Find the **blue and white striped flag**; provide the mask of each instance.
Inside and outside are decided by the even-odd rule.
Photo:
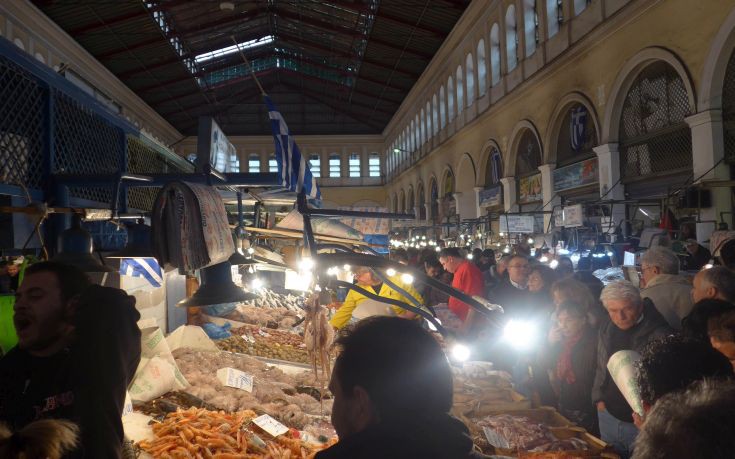
[[[161,287],[163,282],[161,269],[160,266],[155,258],[125,258],[120,260],[120,268],[119,273],[122,275],[126,275],[134,277],[143,277],[154,287]]]
[[[268,96],[264,96],[268,111],[275,143],[275,152],[279,176],[281,184],[289,190],[299,193],[303,190],[308,198],[321,199],[321,194],[315,179],[310,170],[307,159],[301,154],[297,145],[290,134],[285,120],[277,110]]]

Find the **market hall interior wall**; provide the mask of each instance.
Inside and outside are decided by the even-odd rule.
[[[482,148],[488,140],[494,140],[500,148],[505,168],[505,176],[513,176],[514,152],[507,151],[513,140],[511,135],[517,123],[526,119],[539,131],[545,162],[555,162],[555,152],[544,142],[551,137],[550,126],[555,124],[551,117],[559,101],[570,93],[578,92],[592,102],[598,117],[603,117],[611,97],[610,90],[624,64],[644,48],[657,47],[666,50],[682,63],[697,94],[701,87],[700,77],[713,39],[735,2],[728,1],[691,2],[684,0],[662,1],[632,1],[612,17],[599,25],[577,43],[529,77],[452,135],[441,132],[430,142],[434,149],[418,163],[399,175],[390,178],[387,188],[389,199],[421,181],[428,183],[431,175],[439,177],[448,165],[456,169],[463,155],[469,154],[477,165],[486,164]],[[484,34],[486,24],[497,19],[497,2],[478,2],[492,5],[481,19],[465,14],[386,130],[386,143],[403,128],[401,121],[413,118],[412,107],[421,107],[437,86],[464,57],[466,50]],[[476,177],[475,186],[484,186],[484,171],[480,170]],[[461,32],[465,38],[465,43],[452,36]],[[598,119],[598,126],[605,126],[610,120]],[[505,74],[499,84],[506,84]],[[448,124],[442,131],[454,128]],[[536,52],[543,52],[542,43]],[[466,179],[458,175],[458,182]],[[464,219],[476,215],[462,215]],[[600,144],[608,140],[600,138]]]

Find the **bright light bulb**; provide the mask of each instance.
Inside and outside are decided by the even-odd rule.
[[[251,285],[253,290],[258,290],[262,288],[263,288],[263,282],[261,279],[257,278],[255,278],[254,280],[253,278]]]
[[[504,235],[503,231],[502,233],[501,231],[499,234],[500,237],[503,237]]]
[[[351,266],[349,264],[345,264],[343,267],[343,270],[348,271],[350,270]]]
[[[513,347],[520,350],[525,350],[531,348],[537,339],[537,332],[535,324],[529,321],[511,319],[506,325],[503,331],[502,339]]]
[[[401,279],[403,283],[408,284],[412,284],[414,280],[413,276],[407,273],[405,273],[401,275]]]
[[[250,246],[247,250],[248,254],[249,254],[251,255],[255,253],[255,249],[251,247]]]
[[[396,273],[395,269],[391,268],[389,268],[386,270],[386,274],[391,277],[396,275]]]
[[[470,260],[474,259],[473,258],[473,254],[469,253],[470,254],[467,254],[466,258]]]
[[[527,241],[528,244],[532,244],[534,243],[534,239],[532,238],[528,238]]]
[[[608,257],[612,257],[614,255],[613,252],[609,251],[608,250],[607,255]]]
[[[508,246],[506,246],[503,250],[504,253],[510,253],[510,247]]]
[[[460,344],[455,344],[452,349],[451,353],[453,358],[457,361],[462,362],[466,361],[470,358],[470,354],[471,354],[470,350],[467,346]]]
[[[547,263],[549,261],[548,257],[544,255],[545,256],[543,256],[538,260],[542,263]]]
[[[422,240],[426,240],[426,236],[422,236]]]
[[[549,265],[552,269],[556,269],[559,263],[558,261],[554,259],[555,260],[551,260],[551,263],[550,261]]]
[[[440,252],[441,250],[441,249],[438,245],[435,249],[436,252]]]
[[[310,258],[303,258],[299,263],[299,269],[303,271],[311,271],[314,267],[314,261]]]
[[[715,266],[711,263],[708,263],[703,266],[702,270],[705,270],[713,268]]]

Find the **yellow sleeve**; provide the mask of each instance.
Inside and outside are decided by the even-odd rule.
[[[338,329],[340,329],[346,326],[352,317],[352,314],[358,303],[364,296],[350,289],[342,305],[335,313],[333,317],[329,320],[330,325]]]
[[[392,282],[405,291],[422,305],[425,303],[422,297],[418,292],[412,285],[406,284],[404,283],[396,277],[390,279]],[[397,299],[409,305],[413,306],[413,303],[407,298],[397,291],[393,291],[396,298]],[[405,314],[406,310],[400,307],[396,306],[392,306],[392,309],[396,315],[400,315]]]

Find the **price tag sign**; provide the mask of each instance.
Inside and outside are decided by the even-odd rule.
[[[257,341],[255,341],[254,337],[248,334],[244,334],[246,335],[241,335],[242,339],[246,340],[245,341],[250,343],[253,344]]]
[[[217,377],[223,385],[247,391],[252,393],[254,379],[252,375],[248,374],[236,369],[227,367],[217,370]]]
[[[289,431],[288,427],[282,424],[270,416],[266,414],[264,414],[252,420],[253,423],[274,437],[281,435]]]
[[[258,334],[263,337],[270,337],[271,335],[266,332],[265,333],[262,329],[258,329]]]

